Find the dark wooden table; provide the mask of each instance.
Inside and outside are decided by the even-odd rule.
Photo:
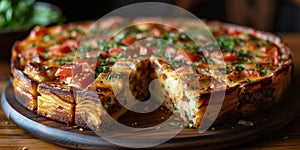
[[[29,149],[27,150],[36,149],[54,149],[56,150],[65,148],[55,145],[33,137],[7,119],[0,108],[0,149]],[[278,131],[268,136],[246,144],[235,147],[237,149],[291,149],[300,149],[300,116],[299,116],[287,125]],[[282,37],[284,42],[288,43],[294,54],[293,58],[295,67],[295,78],[294,82],[300,83],[300,79],[296,77],[300,77],[300,34],[280,34]],[[9,65],[8,60],[0,60],[0,93],[9,82]]]

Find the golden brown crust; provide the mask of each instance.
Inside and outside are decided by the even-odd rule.
[[[66,123],[68,125],[72,125],[74,122],[75,102],[73,94],[72,88],[67,86],[63,86],[53,83],[41,83],[43,84],[39,84],[37,90],[40,95],[37,99],[37,114],[43,116],[62,122]]]
[[[261,31],[259,31],[246,27],[239,26],[230,24],[224,24],[224,27],[234,29],[240,31],[246,32],[254,35],[255,36],[263,39],[275,43],[279,50],[283,55],[289,56],[287,60],[285,60],[284,64],[277,69],[271,76],[264,77],[258,81],[249,83],[240,84],[241,86],[239,97],[241,105],[239,105],[239,109],[243,117],[248,117],[262,112],[274,106],[279,103],[288,87],[290,86],[293,66],[292,65],[292,56],[291,58],[292,53],[288,46],[282,42],[281,38],[273,34]]]
[[[16,100],[17,98],[18,102],[28,109],[32,111],[36,111],[37,107],[37,98],[38,94],[37,89],[37,83],[28,78],[23,72],[15,68],[12,68],[12,73],[14,78],[13,80],[13,84]]]

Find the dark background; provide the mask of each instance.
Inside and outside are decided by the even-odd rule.
[[[161,2],[173,4],[188,10],[200,18],[204,18],[208,19],[217,20],[250,26],[259,29],[275,32],[300,32],[300,0],[156,0],[152,0],[149,2]],[[97,19],[109,12],[120,7],[139,2],[147,2],[147,0],[112,0],[108,1],[100,0],[82,0],[78,1],[70,0],[37,0],[54,4],[61,8],[68,22],[83,20]]]

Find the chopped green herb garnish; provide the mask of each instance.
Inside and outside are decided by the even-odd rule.
[[[228,74],[232,72],[234,71],[230,68],[228,67],[226,67],[226,68],[226,74]]]
[[[234,50],[230,48],[226,48],[224,52],[229,53],[233,53],[234,51]]]
[[[208,59],[207,62],[207,64],[211,65],[215,63],[214,62],[212,59]]]
[[[97,69],[99,73],[103,73],[111,67],[107,66],[103,65],[105,66],[102,66],[98,68]],[[105,62],[104,61],[104,63],[105,63]]]
[[[235,68],[237,71],[241,71],[244,70],[244,67],[240,66],[235,66]]]
[[[207,63],[207,61],[205,57],[202,57],[201,60],[201,62],[205,63],[206,65]]]
[[[267,45],[265,46],[271,46],[271,43],[268,39],[265,44]]]
[[[188,128],[192,128],[193,126],[192,122],[191,124],[190,122],[188,125]]]
[[[188,113],[185,109],[184,111],[185,119],[187,122],[189,119]]]
[[[248,83],[248,82],[252,82],[251,81],[250,79],[245,79],[247,80],[243,80]]]
[[[207,69],[205,69],[205,72],[210,74],[209,70]]]
[[[173,104],[174,112],[179,111],[178,106],[177,108],[176,104]]]
[[[221,49],[230,50],[230,51],[234,49],[235,45],[236,38],[231,37],[227,36],[221,36],[223,37],[219,37],[215,40],[217,40],[218,44],[221,48]]]
[[[204,91],[208,91],[210,88],[210,86],[209,86],[205,88],[204,87]]]
[[[79,33],[84,34],[84,31],[78,28],[71,28],[73,29],[68,29],[67,32],[71,34],[74,34]]]
[[[214,131],[216,130],[215,127],[211,127],[211,130]]]
[[[111,75],[111,72],[108,72],[106,78],[106,80],[110,79]]]
[[[175,38],[175,34],[172,32],[168,32],[160,36],[160,38],[166,40],[171,43],[173,43],[176,39]]]
[[[234,66],[240,63],[236,62],[232,62],[231,64]]]
[[[252,63],[252,62],[249,58],[245,58],[245,59],[248,64]]]
[[[43,37],[43,41],[48,42],[56,43],[57,42],[54,36],[48,35],[47,35]]]
[[[45,70],[49,69],[49,66],[44,66],[40,68],[38,69],[40,70]]]
[[[254,68],[259,68],[263,65],[260,64],[255,64]]]
[[[85,53],[95,50],[98,50],[96,49],[98,48],[87,45],[82,45],[78,48],[80,52]]]
[[[260,75],[262,76],[266,74],[267,68],[264,68],[260,69]]]
[[[58,82],[59,78],[60,77],[56,77],[54,80],[54,82]]]
[[[105,105],[105,101],[103,100],[101,101],[103,108]]]
[[[35,45],[37,44],[33,43],[31,44],[30,44],[29,48],[35,48],[37,46]]]
[[[201,63],[197,62],[195,63],[194,64],[194,65],[196,68],[200,66],[200,64]]]
[[[245,50],[241,50],[240,49],[239,54],[244,56],[247,55],[248,52]]]

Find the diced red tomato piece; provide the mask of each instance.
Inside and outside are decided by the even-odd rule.
[[[48,33],[48,31],[46,27],[38,27],[34,28],[34,29],[30,34],[31,37],[35,37],[40,35],[44,35]]]
[[[123,50],[121,46],[118,47],[112,48],[111,47],[108,51],[109,55],[111,56],[115,56],[116,57],[120,55],[120,54]]]
[[[129,45],[130,45],[136,40],[136,36],[134,35],[129,35],[129,36],[122,40],[122,44],[123,43],[128,46]]]
[[[66,45],[53,45],[55,46],[51,46],[49,49],[49,52],[52,53],[68,53],[72,51],[71,47],[70,47]]]
[[[194,62],[198,61],[200,58],[198,55],[194,54],[190,53],[192,52],[187,51],[182,48],[179,48],[178,52],[177,50],[177,55],[181,55],[185,57],[186,58],[188,59],[184,59],[188,61]]]
[[[82,72],[82,66],[73,64],[66,64],[62,66],[56,71],[55,76],[59,76],[66,77],[72,76]]]
[[[235,53],[224,53],[223,57],[224,59],[224,61],[229,62],[234,62],[236,60],[237,56]]]
[[[32,48],[28,50],[25,50],[23,53],[23,55],[27,58],[31,56],[33,56],[37,54],[45,52],[45,48],[41,47],[34,47],[36,48]]]
[[[234,29],[229,28],[227,32],[228,32],[228,35],[232,36],[236,35],[240,35],[241,33],[241,32]]]

